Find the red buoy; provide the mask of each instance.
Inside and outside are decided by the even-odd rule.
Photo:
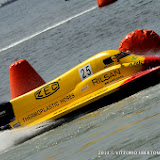
[[[160,39],[159,35],[152,30],[139,29],[139,30],[132,31],[132,32],[125,36],[123,40],[121,41],[119,46],[119,50],[123,51],[127,51],[128,49],[131,53],[138,54],[144,54],[150,51],[152,52],[156,52],[160,51]]]
[[[111,3],[117,1],[115,0],[97,0],[97,3],[99,7],[102,7],[107,5]]]
[[[45,82],[41,77],[33,68],[25,59],[21,59],[23,60],[19,60],[10,65],[9,69],[10,83],[11,99],[15,98],[36,88],[44,84],[45,84]]]

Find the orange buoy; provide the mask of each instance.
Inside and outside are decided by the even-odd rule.
[[[152,30],[140,29],[138,30],[133,31],[124,37],[120,43],[119,48],[119,50],[123,51],[127,51],[128,49],[131,53],[138,54],[144,54],[150,51],[152,52],[156,52],[160,51],[160,39],[159,35]]]
[[[34,89],[44,84],[45,84],[45,82],[41,77],[25,59],[20,59],[22,60],[19,60],[10,65],[9,68],[10,83],[11,99],[12,99],[24,94],[25,93]]]
[[[99,7],[102,7],[107,5],[117,0],[97,0],[97,3]]]

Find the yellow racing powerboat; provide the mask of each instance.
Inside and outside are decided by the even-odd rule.
[[[108,50],[97,54],[86,60],[62,75],[51,81],[18,97],[13,99],[9,102],[1,104],[0,109],[0,123],[1,129],[14,128],[36,125],[45,121],[57,119],[71,112],[87,105],[103,97],[111,94],[130,84],[134,81],[144,76],[152,73],[157,74],[160,70],[160,57],[142,56],[116,50]]]

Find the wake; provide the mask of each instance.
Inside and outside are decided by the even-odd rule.
[[[8,130],[0,132],[0,154],[6,152],[11,149],[18,145],[19,144],[23,143],[28,140],[32,138],[42,134],[50,130],[55,128],[60,125],[65,121],[64,119],[60,119],[56,121],[44,122],[43,124],[34,126],[32,127],[21,128],[19,129]]]

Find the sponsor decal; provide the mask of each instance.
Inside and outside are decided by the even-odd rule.
[[[15,128],[17,128],[21,126],[20,122],[17,123],[12,126]]]
[[[111,80],[106,82],[105,85],[106,85],[112,82],[120,79],[124,77],[123,75],[116,77],[112,79]]]
[[[151,59],[153,60],[146,60],[142,61],[140,60],[136,62],[132,62],[128,65],[131,66],[136,66],[141,65],[152,64],[160,62],[156,59]]]
[[[85,90],[89,89],[89,86],[88,85],[86,86],[82,88],[81,87],[81,92],[85,91]]]
[[[73,92],[72,94],[68,95],[59,101],[57,101],[46,106],[42,108],[36,109],[38,110],[22,118],[23,121],[26,122],[33,119],[34,118],[38,116],[42,116],[41,115],[46,113],[52,110],[53,112],[53,108],[54,110],[57,106],[58,108],[60,104],[67,102],[74,98],[75,98],[75,96]],[[55,110],[54,111],[55,113]]]
[[[128,65],[131,66],[137,66],[145,64],[143,63],[145,62],[138,60],[140,61],[134,62],[132,62]]]
[[[39,109],[33,113],[30,114],[25,117],[22,118],[24,122],[28,121],[35,117],[39,116],[43,113],[47,112],[55,107],[59,106],[59,104],[60,103],[57,102],[53,103],[43,108]]]
[[[34,95],[35,95],[36,100],[42,99],[48,97],[54,93],[59,90],[60,87],[58,82],[55,82],[51,83],[45,86],[37,91],[36,91]]]
[[[107,84],[114,81],[115,80],[117,80],[123,77],[123,75],[121,75],[121,73],[119,69],[117,70],[115,70],[115,71],[104,74],[103,77],[100,77],[92,79],[93,86],[94,85],[95,85],[99,84],[103,82],[105,82],[105,84]]]
[[[133,55],[132,60],[136,60],[139,56],[135,55]]]
[[[61,103],[67,102],[68,101],[76,97],[75,96],[73,93],[69,95],[60,100]]]

